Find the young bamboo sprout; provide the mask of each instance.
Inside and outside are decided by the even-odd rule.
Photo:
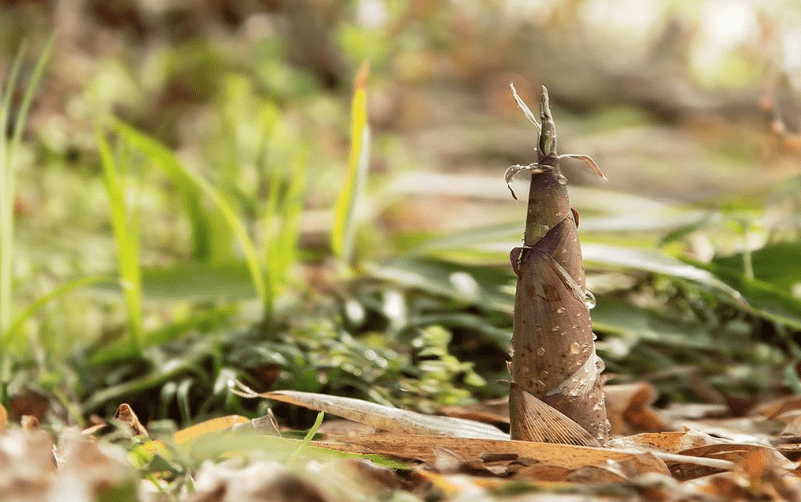
[[[589,156],[557,153],[556,125],[551,113],[547,89],[543,85],[540,103],[538,161],[527,166],[515,165],[506,170],[505,179],[509,188],[513,177],[521,171],[530,171],[532,175],[523,245],[512,250],[510,258],[518,279],[515,302],[512,348],[510,399],[511,438],[519,440],[566,443],[598,446],[606,441],[608,426],[600,376],[604,366],[596,354],[589,309],[594,306],[595,299],[585,287],[585,276],[577,232],[578,220],[576,211],[570,207],[565,179],[560,170],[560,158],[578,158],[599,176],[605,178],[597,165]],[[515,100],[531,121],[533,115],[511,85]]]

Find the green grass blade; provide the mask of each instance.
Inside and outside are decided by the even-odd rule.
[[[142,340],[145,347],[164,344],[181,336],[188,332],[195,330],[207,332],[215,326],[221,324],[232,316],[237,310],[237,306],[227,306],[219,308],[215,308],[207,312],[192,315],[186,319],[146,333]],[[109,364],[129,357],[129,347],[124,339],[103,345],[89,359],[89,365]]]
[[[36,89],[41,78],[53,47],[55,40],[55,33],[49,37],[39,57],[31,75],[31,79],[27,87],[20,106],[12,138],[11,149],[13,154],[20,143],[24,127]]]
[[[795,285],[801,283],[801,242],[796,241],[769,243],[762,247],[752,251],[748,260],[751,264],[753,276],[780,288],[788,293],[792,293]],[[734,274],[743,274],[743,263],[746,259],[743,252],[724,257],[715,257],[711,262],[727,272]]]
[[[281,247],[283,251],[279,256],[283,258],[279,263],[278,267],[285,272],[295,259],[300,231],[300,221],[304,207],[304,200],[307,178],[307,171],[308,149],[303,145],[298,152],[294,164],[289,186],[287,190],[286,201],[282,208],[283,215],[284,229],[281,235]]]
[[[279,277],[275,272],[279,272],[277,265],[279,249],[277,236],[280,235],[282,223],[280,220],[278,205],[279,206],[281,179],[276,176],[270,182],[265,206],[261,217],[264,236],[262,253],[265,265],[267,267],[269,284],[266,286],[273,294],[278,288]]]
[[[350,264],[352,259],[355,230],[355,208],[363,190],[369,158],[369,126],[367,122],[366,95],[366,80],[368,68],[365,63],[357,74],[352,107],[351,138],[351,146],[348,164],[348,173],[345,185],[339,195],[335,209],[335,221],[332,233],[332,249],[336,257],[346,264]]]
[[[14,322],[0,340],[0,345],[6,350],[10,350],[18,341],[16,338],[27,320],[31,318],[45,306],[50,301],[81,287],[102,282],[113,281],[113,277],[106,275],[91,275],[77,278],[62,284],[57,287],[52,291],[40,297],[25,309],[22,314],[17,317]]]
[[[785,289],[776,284],[758,279],[753,279],[748,277],[740,271],[733,270],[714,263],[699,263],[685,258],[685,261],[705,270],[729,284],[742,293],[752,307],[762,316],[770,320],[787,326],[797,330],[801,330],[801,300]],[[788,274],[792,272],[788,266]]]
[[[284,285],[292,264],[297,258],[297,249],[300,232],[300,220],[304,206],[304,198],[306,185],[308,149],[304,146],[298,151],[280,206],[269,208],[264,218],[265,226],[269,233],[265,243],[265,262],[268,268],[273,297],[277,294]],[[271,197],[278,198],[278,194],[271,193]],[[272,228],[279,225],[278,229]]]
[[[118,120],[113,120],[111,126],[135,148],[140,151],[154,163],[161,167],[173,182],[180,195],[192,227],[193,249],[193,258],[202,261],[225,258],[219,255],[221,249],[227,247],[228,242],[219,245],[215,242],[218,238],[215,234],[212,219],[202,206],[201,194],[197,186],[187,174],[181,164],[170,149],[149,136]]]
[[[121,383],[100,389],[92,393],[90,397],[83,403],[83,412],[88,413],[94,411],[107,402],[120,402],[121,397],[156,387],[174,378],[185,371],[191,371],[193,367],[201,362],[197,359],[187,357],[183,359],[170,360],[165,364],[154,369],[149,373],[141,377],[125,381]]]
[[[251,277],[259,298],[268,310],[272,299],[268,291],[266,275],[262,269],[255,246],[246,229],[233,207],[222,193],[214,188],[207,180],[183,166],[167,148],[153,139],[118,121],[114,121],[114,126],[118,133],[135,147],[141,149],[161,167],[168,171],[176,179],[180,179],[185,191],[189,191],[187,187],[191,184],[192,190],[197,190],[212,199],[226,223],[237,239],[242,247]]]
[[[244,225],[227,199],[206,180],[200,176],[185,169],[187,176],[208,196],[212,199],[242,247],[248,267],[254,286],[261,301],[268,308],[271,301],[267,286],[267,279],[258,258],[256,248]]]
[[[297,461],[304,449],[308,447],[322,423],[325,413],[321,411],[318,414],[312,427],[297,447],[292,451],[287,459],[286,463],[291,464]]]
[[[141,349],[143,328],[141,298],[141,273],[139,259],[138,226],[133,218],[134,223],[130,225],[127,217],[123,183],[117,171],[117,165],[109,144],[101,131],[96,127],[96,135],[103,169],[105,185],[109,200],[112,226],[117,244],[120,279],[122,283],[128,317],[128,333],[131,353],[136,353]]]

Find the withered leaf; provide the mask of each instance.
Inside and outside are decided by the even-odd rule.
[[[448,417],[427,415],[411,411],[394,408],[352,398],[296,391],[276,391],[260,394],[256,393],[240,382],[236,382],[240,389],[239,394],[248,397],[261,397],[294,404],[318,411],[322,411],[381,429],[400,433],[442,435],[470,438],[507,439],[508,435],[491,425],[470,420]]]
[[[35,416],[29,415],[23,415],[21,418],[21,423],[22,427],[25,432],[31,432],[39,429],[39,420]]]
[[[611,434],[616,435],[629,434],[639,432],[657,432],[666,429],[667,425],[665,420],[650,406],[657,398],[657,391],[649,382],[604,386],[605,399],[608,419],[611,425]]]
[[[516,455],[520,459],[531,459],[541,463],[573,470],[588,465],[602,465],[608,460],[623,460],[636,452],[560,444],[541,443],[522,441],[456,438],[445,436],[428,436],[390,433],[369,435],[359,438],[337,438],[339,442],[314,442],[318,446],[356,453],[384,455],[403,459],[418,460],[434,465],[437,455],[434,448],[445,448],[469,461],[479,461],[488,453],[499,455]]]
[[[145,437],[149,437],[147,430],[141,423],[131,407],[126,403],[121,403],[115,413],[114,418],[118,420],[131,428],[133,435],[140,435]]]

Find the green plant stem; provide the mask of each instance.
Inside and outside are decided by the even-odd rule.
[[[138,217],[129,218],[126,209],[124,183],[117,167],[115,158],[103,133],[96,126],[96,134],[104,175],[105,186],[108,195],[112,226],[117,244],[120,280],[122,284],[128,318],[128,330],[131,354],[137,354],[142,349],[143,318],[141,299],[141,272],[139,258],[139,233]]]
[[[321,410],[317,416],[315,422],[304,438],[300,443],[290,454],[286,461],[287,466],[297,461],[300,455],[306,447],[308,447],[323,421],[325,413]]]

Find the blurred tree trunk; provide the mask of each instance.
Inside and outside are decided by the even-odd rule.
[[[565,177],[560,173],[559,156],[556,152],[556,130],[550,111],[547,91],[544,87],[540,106],[541,128],[537,163],[527,167],[515,166],[532,172],[526,225],[523,246],[514,249],[511,254],[512,265],[518,276],[515,303],[512,348],[510,404],[511,439],[597,445],[606,441],[607,421],[600,376],[604,364],[596,355],[589,308],[594,307],[594,298],[585,289],[585,277],[577,231],[578,214],[570,207]],[[572,420],[574,425],[553,409]]]

